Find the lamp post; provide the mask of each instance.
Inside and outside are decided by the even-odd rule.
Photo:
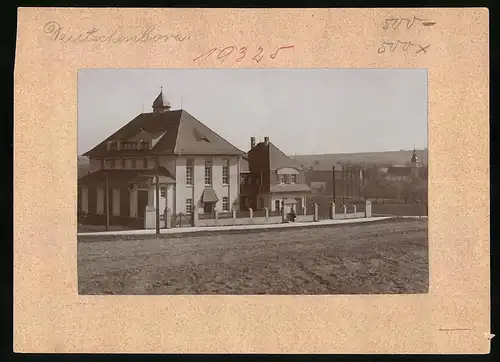
[[[156,200],[156,209],[155,207],[156,215],[156,234],[159,235],[160,233],[160,221],[159,202],[159,194],[160,190],[159,181],[159,177],[158,173],[155,177],[156,181],[156,196],[155,194]]]

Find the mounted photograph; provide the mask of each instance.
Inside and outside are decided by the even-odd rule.
[[[428,228],[428,84],[426,69],[81,69],[78,74],[78,222],[77,229],[78,289],[80,295],[316,295],[349,294],[428,294],[429,282]]]

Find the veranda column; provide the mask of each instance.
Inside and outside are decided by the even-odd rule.
[[[81,189],[81,204],[82,212],[86,214],[88,213],[88,188],[84,187],[82,188]]]

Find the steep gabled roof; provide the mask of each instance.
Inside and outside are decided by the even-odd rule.
[[[237,155],[241,156],[245,153],[238,149],[208,127],[187,112],[183,111],[182,112],[181,120],[179,126],[174,153],[179,154],[199,154],[222,155]],[[158,147],[161,143],[160,141]]]
[[[277,147],[273,143],[269,142],[260,142],[253,147],[249,152],[259,154],[259,157],[269,157],[269,166],[270,170],[277,170],[283,168],[294,168],[298,170],[302,170],[302,167],[295,161],[285,154]]]
[[[182,154],[203,155],[243,155],[244,153],[195,118],[184,110],[175,110],[162,113],[144,113],[139,115],[94,148],[84,154],[84,156],[102,157],[109,155],[123,155],[127,154],[156,155]],[[139,139],[148,140],[155,137],[158,141],[152,149],[134,150],[113,150],[107,151],[107,142],[115,140],[125,141]]]
[[[269,143],[270,168],[272,170],[276,170],[282,168],[288,167],[293,168],[300,170],[302,169],[298,163],[290,158],[272,143]]]

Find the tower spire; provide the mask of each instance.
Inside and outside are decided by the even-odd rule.
[[[162,90],[163,92],[163,88],[161,85],[161,89],[159,94],[153,103],[153,112],[156,113],[163,113],[170,110],[171,106],[169,102],[164,96]]]

